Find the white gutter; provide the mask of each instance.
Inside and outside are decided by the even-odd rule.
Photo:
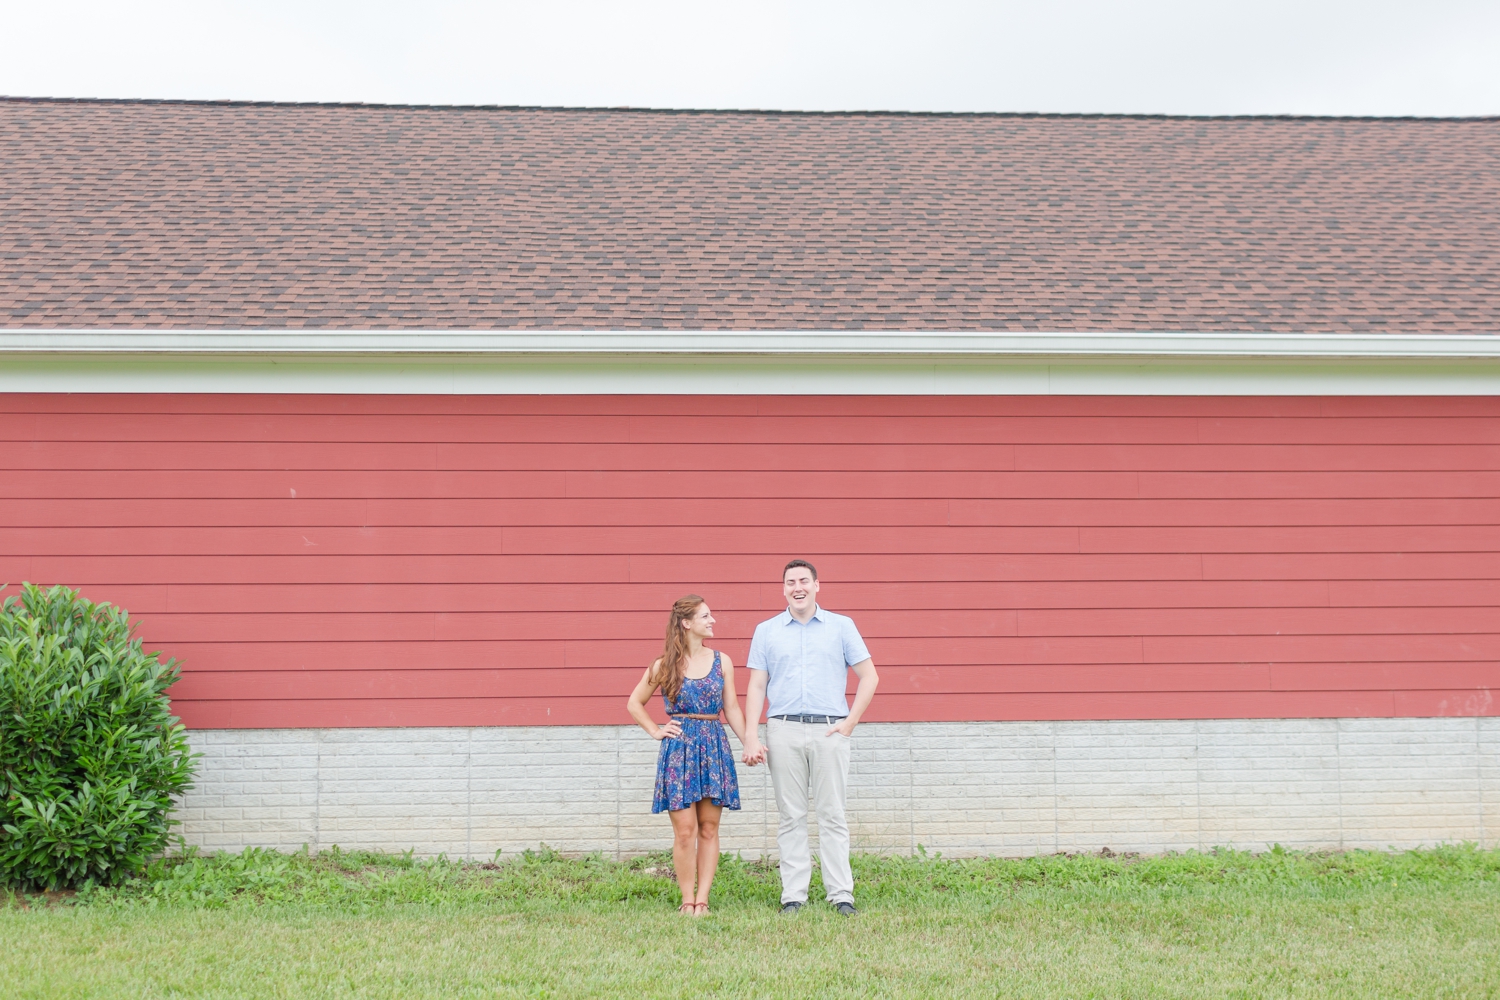
[[[30,329],[0,329],[0,355],[77,354],[106,355],[556,355],[739,355],[908,356],[1240,358],[1455,359],[1500,358],[1500,334],[1079,333],[1074,332],[973,333],[969,332],[793,331],[361,330],[292,329],[246,330]]]

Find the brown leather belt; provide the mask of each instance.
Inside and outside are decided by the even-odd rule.
[[[706,714],[674,713],[669,717],[679,719],[685,718],[689,719],[710,720],[717,720],[721,717],[717,714],[712,715]]]

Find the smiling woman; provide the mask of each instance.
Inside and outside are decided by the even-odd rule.
[[[715,619],[704,599],[693,593],[675,601],[668,618],[663,655],[649,667],[627,702],[628,711],[640,726],[661,744],[652,812],[670,812],[674,834],[673,862],[682,896],[680,911],[697,916],[706,914],[711,886],[720,855],[719,822],[722,809],[740,810],[740,797],[733,753],[719,720],[722,714],[743,744],[746,738],[745,721],[735,692],[732,661],[703,643],[714,636]],[[648,715],[645,705],[656,690],[661,690],[668,723],[659,727]]]

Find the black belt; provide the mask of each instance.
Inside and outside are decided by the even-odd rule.
[[[799,714],[797,715],[775,715],[770,718],[784,721],[811,724],[836,724],[848,716],[837,717],[822,715]]]

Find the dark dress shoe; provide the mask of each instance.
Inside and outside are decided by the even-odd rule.
[[[848,902],[838,902],[834,907],[837,912],[845,917],[856,915],[858,911],[852,903]]]
[[[784,914],[792,914],[801,909],[804,903],[794,901],[785,903],[781,907],[780,913]]]

